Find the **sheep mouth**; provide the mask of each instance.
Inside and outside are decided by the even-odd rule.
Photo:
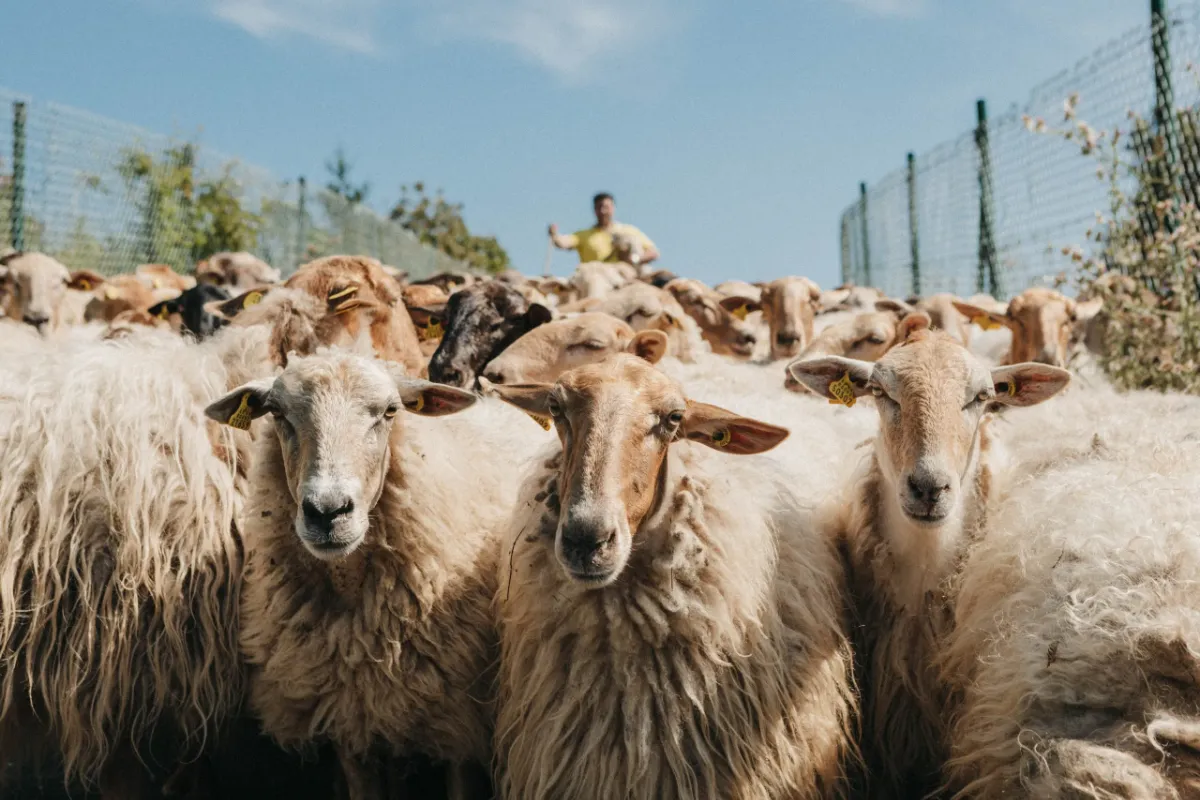
[[[348,542],[325,540],[315,541],[303,540],[304,547],[315,557],[323,561],[331,561],[346,557],[354,551],[361,543],[361,538]]]
[[[563,566],[569,578],[587,588],[601,588],[614,582],[620,571],[614,568],[581,568],[568,565]]]
[[[905,508],[905,514],[914,522],[920,525],[929,526],[936,525],[942,523],[949,515],[948,511],[938,509],[920,512],[914,512]]]

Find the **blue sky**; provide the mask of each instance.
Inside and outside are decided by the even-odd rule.
[[[985,96],[997,112],[1025,98],[1030,88],[1149,16],[1145,0],[658,0],[10,0],[0,14],[5,30],[0,82],[9,88],[168,133],[200,132],[203,143],[286,177],[301,174],[323,182],[322,164],[339,143],[347,149],[359,178],[372,181],[371,203],[382,210],[394,203],[402,183],[422,179],[464,205],[471,229],[497,235],[524,272],[542,271],[547,222],[571,229],[590,223],[590,194],[603,188],[617,195],[618,218],[639,226],[659,244],[664,268],[709,281],[806,273],[825,286],[838,282],[838,218],[862,179],[873,180],[902,164],[907,150],[921,151],[973,125],[975,97]],[[572,255],[557,253],[555,272],[569,271]]]

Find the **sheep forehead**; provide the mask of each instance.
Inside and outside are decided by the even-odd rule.
[[[30,281],[69,280],[70,274],[65,266],[52,257],[39,253],[28,253],[10,260],[8,264],[10,270],[17,276]]]
[[[556,389],[558,393],[576,400],[593,412],[619,404],[623,406],[642,406],[648,411],[672,402],[681,406],[684,401],[682,390],[673,380],[641,359],[628,354],[618,354],[603,361],[579,367],[563,374],[557,381]]]
[[[288,366],[276,379],[272,392],[279,404],[289,410],[305,410],[316,412],[337,405],[344,405],[361,407],[386,404],[396,391],[394,382],[384,368],[370,360],[348,354],[320,354],[312,356],[290,359]]]
[[[977,359],[948,335],[940,331],[919,333],[904,343],[891,349],[876,365],[875,376],[886,388],[903,396],[910,395],[929,399],[940,397],[955,401],[985,387],[989,380],[989,373]]]

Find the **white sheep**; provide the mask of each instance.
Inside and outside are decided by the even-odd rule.
[[[620,355],[561,375],[556,385],[496,386],[498,394],[531,414],[555,418],[563,444],[536,469],[524,488],[501,557],[498,595],[502,648],[497,737],[498,781],[505,797],[816,798],[837,793],[850,747],[848,730],[854,707],[843,613],[842,572],[833,542],[820,537],[780,468],[764,458],[724,458],[770,450],[788,431],[686,398],[676,383],[634,356]]]
[[[248,383],[208,406],[210,418],[239,426],[267,413],[274,415],[275,435],[263,437],[254,453],[253,492],[246,511],[247,560],[243,584],[240,639],[251,670],[249,702],[268,734],[286,747],[297,748],[325,739],[335,745],[351,798],[377,797],[382,790],[379,756],[425,755],[456,766],[460,776],[490,764],[492,724],[491,684],[497,649],[491,605],[495,590],[498,523],[512,508],[522,442],[536,443],[545,432],[495,401],[456,421],[422,419],[458,412],[476,401],[469,392],[404,376],[403,366],[332,351],[307,358],[291,358],[280,377]]]
[[[918,330],[874,364],[838,357],[795,361],[789,367],[795,378],[819,395],[852,405],[862,396],[873,394],[880,418],[879,435],[857,478],[829,503],[827,525],[845,545],[855,612],[855,655],[863,708],[862,747],[873,797],[920,797],[938,788],[946,752],[946,716],[952,709],[948,690],[938,673],[937,660],[941,645],[953,626],[954,601],[949,585],[970,545],[983,529],[992,475],[985,458],[989,445],[985,410],[990,403],[1021,407],[1042,402],[1067,385],[1070,373],[1048,365],[1024,364],[990,370],[945,333]]]

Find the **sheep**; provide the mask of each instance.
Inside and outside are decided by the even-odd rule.
[[[855,616],[856,676],[863,699],[862,748],[873,797],[923,797],[937,789],[947,750],[946,714],[952,709],[951,696],[937,669],[938,650],[953,627],[954,599],[950,585],[965,554],[982,529],[992,475],[986,457],[991,440],[986,409],[989,405],[1026,406],[1044,402],[1067,385],[1071,374],[1053,366],[1024,363],[990,370],[944,332],[918,330],[874,364],[837,357],[795,361],[788,367],[795,378],[819,395],[851,406],[863,395],[873,394],[881,425],[873,449],[842,497],[835,496],[827,506],[824,525],[844,543]]]
[[[477,277],[471,274],[450,272],[443,272],[423,279],[410,281],[408,285],[433,285],[439,287],[447,294],[452,294],[460,289],[469,287],[478,282]]]
[[[167,321],[173,330],[191,335],[197,339],[203,339],[209,337],[226,324],[227,320],[221,316],[209,312],[206,307],[211,303],[220,303],[230,299],[229,293],[222,287],[211,284],[203,283],[183,291],[177,298],[160,302],[150,307],[147,312],[151,317]]]
[[[814,318],[819,307],[821,291],[818,285],[807,278],[795,277],[786,277],[769,282],[762,287],[761,300],[763,316],[769,328],[770,360],[790,359],[797,356],[814,338]]]
[[[142,264],[135,268],[135,275],[144,281],[152,288],[157,290],[162,289],[171,290],[177,293],[181,293],[195,287],[197,282],[194,276],[184,276],[177,273],[167,264]]]
[[[876,302],[885,298],[881,291],[872,287],[859,287],[852,284],[845,284],[834,289],[823,292],[818,303],[822,313],[847,310],[869,310],[875,307]]]
[[[739,797],[825,797],[836,793],[850,746],[849,724],[854,711],[849,648],[842,621],[843,577],[833,541],[819,537],[779,469],[764,459],[722,459],[717,453],[747,455],[770,450],[787,436],[787,430],[687,399],[676,383],[633,355],[620,355],[567,372],[555,383],[495,387],[502,398],[531,414],[553,417],[563,445],[533,472],[522,491],[502,553],[498,601],[501,634],[500,695],[497,722],[497,780],[505,797]]]
[[[695,322],[683,309],[670,293],[642,282],[637,282],[615,291],[598,303],[594,310],[603,312],[625,321],[636,331],[652,329],[665,332],[670,342],[669,354],[685,362],[692,362],[703,344],[699,329]]]
[[[238,383],[244,363],[265,364],[265,333],[256,331],[198,347],[167,333],[145,330],[112,342],[68,338],[39,352],[36,367],[17,366],[16,393],[0,392],[4,421],[0,442],[0,637],[0,741],[6,759],[15,758],[14,741],[53,756],[70,782],[97,783],[106,795],[144,777],[139,760],[154,768],[192,759],[241,700],[241,669],[235,627],[241,544],[233,524],[240,508],[246,437],[219,432],[200,415],[203,400]],[[150,745],[165,734],[171,746]]]
[[[4,302],[3,313],[7,318],[33,326],[39,333],[46,334],[56,330],[62,323],[62,310],[71,276],[66,267],[46,254],[35,252],[13,252],[0,258],[0,297]]]
[[[120,274],[111,276],[93,290],[91,299],[84,308],[84,319],[88,322],[113,322],[119,314],[129,311],[146,311],[157,303],[177,297],[181,292],[172,288],[154,288],[150,279],[133,274]]]
[[[897,304],[893,301],[886,300],[877,302],[877,312],[857,314],[850,319],[823,329],[798,357],[798,361],[828,356],[838,356],[852,358],[863,361],[876,361],[897,344],[906,340],[911,333],[918,329],[931,327],[929,316],[923,312],[912,311],[911,306]],[[795,379],[788,370],[783,386],[791,391],[807,391],[806,387]]]
[[[436,351],[442,338],[444,330],[443,320],[444,312],[449,296],[441,287],[431,284],[425,285],[404,286],[401,291],[403,299],[417,332],[420,343],[420,348],[423,356],[429,359]]]
[[[638,280],[637,271],[630,265],[623,263],[597,262],[587,262],[578,265],[569,282],[574,291],[576,300],[583,300],[591,298],[602,298],[613,291]]]
[[[1003,313],[954,300],[954,307],[969,320],[985,330],[995,327],[1006,327],[1012,331],[1011,347],[1002,364],[1034,362],[1063,367],[1067,364],[1067,352],[1076,316],[1075,302],[1054,290],[1038,287],[1026,290],[1012,299]]]
[[[398,365],[366,359],[350,352],[327,351],[291,360],[279,377],[250,382],[207,406],[209,418],[238,427],[271,412],[277,435],[262,437],[253,456],[252,493],[244,516],[247,548],[241,607],[241,648],[251,668],[249,702],[268,734],[285,747],[298,748],[326,738],[336,748],[351,799],[381,797],[379,757],[421,754],[456,765],[462,771],[490,763],[492,719],[491,685],[498,644],[490,607],[495,590],[497,549],[494,533],[516,490],[514,441],[494,403],[482,423],[425,422],[418,419],[461,412],[477,400],[470,392],[406,376]],[[402,410],[415,416],[402,424],[397,415]]]
[[[451,294],[444,311],[442,340],[429,362],[429,376],[433,381],[463,388],[473,386],[477,376],[484,366],[526,333],[549,321],[552,315],[549,309],[539,304],[529,304],[521,294],[505,283],[494,281],[474,285]]]
[[[1078,458],[1059,461],[1031,476],[1021,475],[991,515],[987,537],[971,550],[958,579],[955,625],[941,658],[941,673],[960,701],[951,726],[947,783],[961,797],[1172,798],[1200,797],[1200,552],[1200,501],[1194,487],[1200,468],[1200,443],[1157,430],[1157,418],[1124,417],[1104,433],[1106,444]]]
[[[664,287],[700,327],[703,338],[708,342],[714,353],[748,359],[753,356],[759,338],[752,327],[744,321],[747,314],[758,309],[758,304],[748,298],[719,296],[714,291],[697,280],[680,278],[670,282]]]
[[[753,284],[740,280],[729,280],[718,284],[713,287],[715,292],[724,297],[744,297],[757,302],[761,301],[762,290],[762,285]]]
[[[195,271],[195,277],[198,283],[205,283],[225,287],[233,293],[248,290],[259,286],[277,284],[281,278],[280,272],[252,254],[244,252],[223,252],[215,254],[197,264]]]
[[[486,365],[482,373],[484,379],[490,384],[522,383],[531,381],[550,382],[569,369],[605,359],[616,353],[631,352],[655,364],[668,352],[669,342],[666,334],[658,330],[635,331],[630,325],[610,315],[596,312],[586,312],[573,317],[544,324],[523,336]]]

